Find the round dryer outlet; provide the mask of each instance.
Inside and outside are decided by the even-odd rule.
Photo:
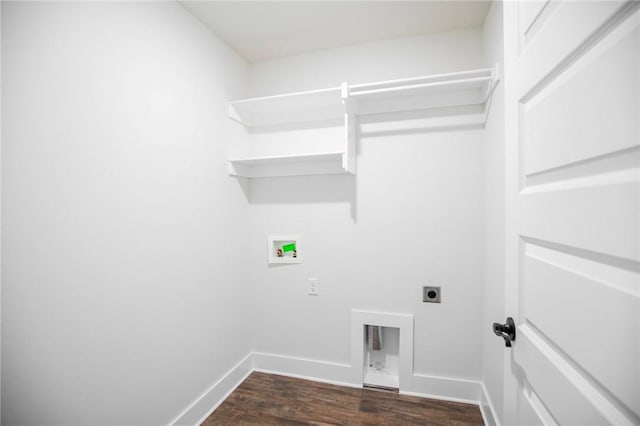
[[[441,287],[425,286],[423,288],[423,302],[434,303],[441,303]]]

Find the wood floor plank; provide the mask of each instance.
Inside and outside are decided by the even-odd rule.
[[[203,426],[248,425],[422,425],[449,426],[468,426],[483,425],[482,417],[478,406],[474,405],[401,395],[395,393],[338,386],[277,375],[254,372],[204,421]]]

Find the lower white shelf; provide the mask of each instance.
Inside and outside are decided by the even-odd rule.
[[[232,159],[228,161],[229,171],[229,175],[234,176],[253,178],[264,177],[273,177],[307,175],[338,174],[344,174],[348,172],[344,166],[345,164],[345,152],[331,152],[327,153],[323,153],[296,155],[257,157],[236,159]]]

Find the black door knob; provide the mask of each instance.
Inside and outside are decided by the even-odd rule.
[[[493,323],[493,330],[496,335],[503,338],[505,342],[505,347],[512,347],[511,342],[515,340],[516,336],[516,328],[515,323],[512,317],[508,317],[505,324]]]

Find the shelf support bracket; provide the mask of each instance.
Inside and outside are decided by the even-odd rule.
[[[356,119],[350,97],[348,83],[345,82],[341,84],[341,97],[344,108],[345,138],[345,153],[343,157],[343,168],[351,174],[356,174]]]
[[[496,88],[501,80],[501,63],[496,63],[491,73],[491,79],[487,87],[486,92],[483,97],[484,109],[484,123],[486,124],[488,118],[490,107],[492,102],[493,94]]]

